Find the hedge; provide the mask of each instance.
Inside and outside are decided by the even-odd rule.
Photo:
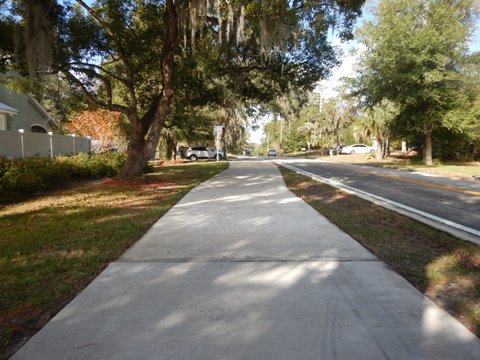
[[[63,182],[70,179],[95,179],[115,176],[123,165],[125,160],[123,155],[118,153],[104,153],[95,155],[81,154],[73,156],[68,156],[58,157],[54,159],[46,158],[32,158],[20,160],[11,160],[0,157],[0,202],[6,201],[19,195],[31,195],[47,189],[53,185]]]

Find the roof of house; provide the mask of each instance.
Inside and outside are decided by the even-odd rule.
[[[32,94],[27,94],[29,100],[32,105],[46,118],[50,119],[50,117],[49,115],[40,104],[33,96]]]
[[[46,121],[51,123],[54,125],[58,126],[58,123],[50,117],[50,116],[45,110],[39,102],[34,98],[32,94],[28,94],[28,97],[31,104],[45,117]]]
[[[19,111],[1,102],[0,103],[0,113],[5,113],[9,114],[14,115],[18,114]]]
[[[59,126],[50,116],[38,101],[34,98],[32,94],[19,93],[19,92],[10,89],[4,84],[0,83],[0,114],[20,115],[18,117],[22,117],[25,112],[28,108],[34,110],[42,119],[42,123],[54,126]],[[9,104],[15,106],[15,108],[5,104]]]

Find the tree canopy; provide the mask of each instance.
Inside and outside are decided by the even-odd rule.
[[[472,126],[472,121],[478,123],[478,119],[465,115],[465,109],[470,109],[474,98],[465,85],[468,77],[465,72],[465,62],[469,37],[471,35],[474,18],[474,0],[451,1],[447,0],[380,0],[374,12],[375,20],[366,23],[359,31],[360,39],[366,48],[360,63],[360,76],[357,82],[357,92],[367,106],[379,104],[385,98],[395,103],[399,108],[399,113],[392,126],[398,135],[421,135],[424,139],[424,163],[432,165],[432,133],[448,129],[453,132],[463,132]]]
[[[6,2],[3,7],[9,7],[11,16],[4,16],[1,21],[8,29],[17,28],[16,41],[1,45],[2,63],[30,73],[34,78],[46,73],[62,73],[75,91],[82,93],[92,106],[122,113],[132,124],[126,166],[121,175],[130,176],[138,174],[152,153],[177,101],[184,101],[178,94],[191,87],[197,90],[197,101],[226,109],[230,108],[225,93],[247,106],[250,100],[265,103],[292,89],[311,89],[316,81],[326,76],[329,70],[336,62],[336,52],[327,39],[328,30],[334,26],[342,39],[351,38],[353,24],[364,1],[356,0],[318,1],[248,0],[183,0],[98,0],[92,3],[84,1],[23,0]]]

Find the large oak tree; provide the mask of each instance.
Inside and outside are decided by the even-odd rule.
[[[225,102],[213,91],[219,83],[227,84],[240,100],[256,98],[260,101],[268,101],[278,94],[296,87],[311,88],[336,63],[335,52],[327,40],[328,32],[333,26],[342,38],[350,38],[352,25],[359,14],[363,0],[330,0],[326,1],[246,0],[110,0],[59,2],[50,0],[13,1],[13,11],[24,18],[24,37],[17,49],[24,50],[25,58],[24,64],[32,75],[48,72],[64,74],[74,88],[81,92],[93,106],[122,113],[128,118],[131,127],[126,164],[120,176],[129,177],[138,175],[154,151],[161,133],[172,111],[177,90],[189,85],[185,80],[198,82],[214,95],[206,102]],[[22,60],[17,56],[16,65],[22,65]]]

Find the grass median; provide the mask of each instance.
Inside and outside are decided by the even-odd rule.
[[[192,188],[228,167],[228,163],[202,162],[177,166],[161,167],[134,182],[98,181],[86,181],[54,191],[37,198],[11,205],[0,207],[0,291],[0,359],[5,359],[27,338],[39,329],[107,266],[143,235],[149,227],[174,205]]]
[[[480,247],[396,213],[287,169],[280,167],[289,189],[336,225],[363,245],[411,283],[418,289],[460,321],[480,338]]]

